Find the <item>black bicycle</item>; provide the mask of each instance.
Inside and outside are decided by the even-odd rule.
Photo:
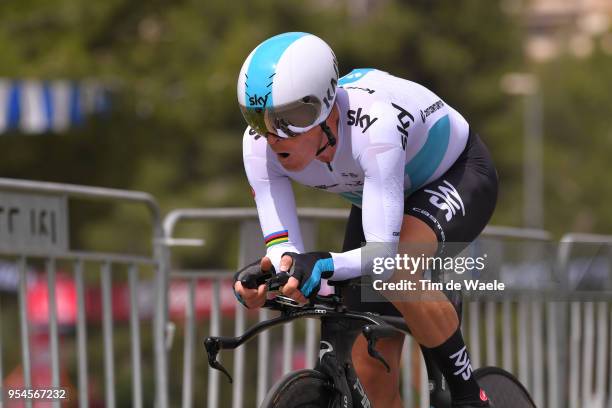
[[[256,324],[239,337],[208,337],[205,341],[209,365],[221,371],[232,381],[230,374],[217,360],[218,351],[225,349],[235,349],[267,329],[296,319],[315,318],[321,320],[321,333],[319,359],[314,369],[305,369],[289,373],[277,382],[269,391],[260,408],[373,408],[354,370],[351,357],[352,345],[361,332],[367,340],[369,356],[381,362],[389,371],[389,365],[376,350],[376,342],[381,338],[392,336],[400,332],[408,335],[410,331],[401,317],[383,316],[374,313],[349,311],[343,304],[341,296],[334,294],[324,296],[318,295],[308,305],[301,305],[289,298],[279,295],[266,301],[264,307],[281,312],[279,316]],[[513,375],[498,367],[485,367],[474,371],[475,378],[487,394],[494,408],[536,408],[529,393]],[[265,283],[271,292],[277,291],[290,277],[285,273],[276,274],[262,273],[257,265],[241,281],[244,287],[253,288]],[[450,408],[450,395],[440,387],[432,386],[437,394],[431,401],[431,408]],[[442,381],[439,371],[433,375],[435,368],[427,364],[430,381]]]

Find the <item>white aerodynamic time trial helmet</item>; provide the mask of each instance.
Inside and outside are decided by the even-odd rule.
[[[237,83],[237,97],[243,115],[249,126],[262,136],[269,132],[284,138],[294,136],[307,131],[324,122],[331,111],[335,101],[338,78],[337,60],[331,48],[320,38],[311,34],[299,32],[290,32],[277,35],[266,40],[257,46],[249,55],[242,66]]]

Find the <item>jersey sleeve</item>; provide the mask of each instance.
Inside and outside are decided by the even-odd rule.
[[[372,126],[366,142],[359,149],[357,158],[365,173],[362,206],[362,224],[368,250],[361,248],[341,253],[332,253],[334,264],[334,271],[333,280],[343,280],[357,277],[367,272],[371,259],[376,256],[395,256],[397,248],[403,217],[404,195],[404,174],[405,152],[401,140],[401,135],[397,129],[394,115],[383,106],[371,110],[372,115],[378,115],[380,122],[377,127]]]
[[[248,130],[244,133],[243,146],[243,161],[247,178],[252,189],[257,209],[260,224],[266,245],[266,255],[270,258],[275,269],[279,271],[280,256],[285,252],[303,252],[303,244],[296,209],[295,200],[290,180],[270,153],[265,140]]]

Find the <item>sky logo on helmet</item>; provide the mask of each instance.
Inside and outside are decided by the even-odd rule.
[[[259,96],[256,94],[252,96],[249,95],[249,105],[252,107],[258,107],[265,108],[267,103],[270,92],[269,92],[264,96]]]
[[[256,92],[252,97],[248,92],[245,91],[245,94],[248,96],[249,106],[253,108],[264,108],[267,106],[268,98],[272,91],[268,91],[264,96],[258,96]],[[273,83],[272,79],[277,73],[273,73],[267,77],[271,81],[265,86],[269,90]],[[248,90],[249,86],[248,83],[248,79],[249,79],[247,74],[245,74],[245,86]]]

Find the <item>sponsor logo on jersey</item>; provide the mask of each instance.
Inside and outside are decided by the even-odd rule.
[[[445,180],[443,180],[443,184],[437,187],[438,191],[426,189],[424,191],[432,195],[428,201],[436,207],[446,212],[445,217],[446,221],[449,222],[457,212],[459,209],[464,217],[465,215],[465,208],[461,197],[458,192],[452,184]]]
[[[444,249],[446,240],[446,235],[444,230],[437,218],[436,218],[426,210],[416,207],[414,207],[410,210],[418,213],[423,215],[429,219],[435,227],[437,231],[440,238],[439,246],[440,245],[442,246],[438,248],[439,253],[442,253]]]
[[[445,106],[444,102],[442,100],[438,100],[438,101],[431,105],[423,111],[423,110],[420,111],[421,115],[422,122],[425,123],[427,118],[434,113],[440,109],[444,106]]]
[[[377,118],[372,119],[369,114],[362,114],[364,108],[358,108],[358,111],[352,110],[348,110],[348,120],[347,125],[351,126],[361,127],[363,133],[374,123],[379,119]]]
[[[364,91],[368,93],[368,94],[372,94],[376,92],[375,90],[368,88],[359,87],[355,86],[345,86],[344,89],[355,89]]]
[[[340,86],[344,86],[350,83],[356,82],[357,81],[361,79],[367,74],[372,71],[374,71],[374,69],[370,68],[362,68],[360,69],[354,69],[349,73],[341,78],[340,78],[339,82]]]
[[[345,173],[347,172],[343,172],[342,171],[341,176],[346,177],[356,178],[359,176],[356,174],[351,172]]]
[[[392,102],[392,106],[399,111],[397,117],[400,124],[396,127],[400,133],[401,137],[402,147],[404,151],[406,150],[407,140],[409,135],[408,130],[411,124],[414,123],[414,116],[410,112]]]
[[[460,368],[452,374],[456,376],[460,376],[467,381],[471,377],[472,369],[471,363],[467,351],[466,346],[463,346],[460,350],[450,356],[450,360],[454,360],[454,365]]]

